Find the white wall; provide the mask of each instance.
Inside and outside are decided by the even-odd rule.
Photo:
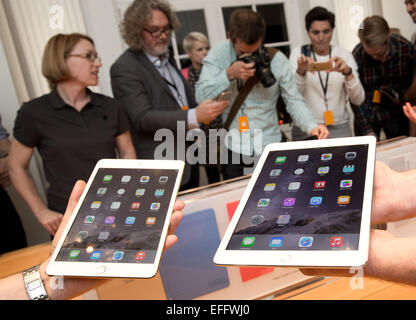
[[[388,22],[391,28],[398,28],[401,30],[401,34],[405,37],[410,40],[413,33],[416,32],[416,26],[410,16],[406,10],[406,6],[404,5],[404,1],[390,0],[381,0],[382,4],[382,9],[383,15]]]

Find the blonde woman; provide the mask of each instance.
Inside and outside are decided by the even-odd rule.
[[[182,73],[185,78],[191,85],[194,91],[195,89],[195,85],[199,78],[202,69],[202,65],[203,59],[207,56],[209,49],[209,41],[207,37],[203,34],[198,32],[190,32],[184,39],[183,43],[183,47],[189,58],[192,64],[189,67],[182,69]]]
[[[50,39],[46,46],[43,57],[42,70],[52,89],[50,93],[23,104],[18,113],[15,123],[14,134],[9,157],[10,177],[15,187],[32,210],[35,216],[51,235],[55,234],[60,224],[73,186],[77,180],[87,180],[98,160],[105,158],[116,158],[118,153],[120,158],[137,158],[131,139],[128,121],[119,103],[113,99],[90,91],[87,87],[98,85],[99,70],[102,65],[91,38],[81,34],[58,34]],[[49,184],[47,195],[47,205],[42,201],[32,179],[27,171],[29,162],[36,147],[42,158],[46,178]]]

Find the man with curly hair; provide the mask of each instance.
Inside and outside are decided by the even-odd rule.
[[[175,153],[172,158],[184,160],[185,150],[178,150],[186,141],[179,141],[179,136],[184,135],[190,130],[198,128],[200,123],[212,121],[228,106],[228,102],[216,102],[208,99],[197,106],[190,86],[183,77],[169,53],[169,44],[171,33],[179,27],[178,20],[169,4],[163,0],[135,0],[126,11],[121,27],[122,36],[129,47],[117,60],[111,67],[111,79],[114,96],[123,104],[131,125],[131,133],[138,157],[152,159],[159,156],[156,151],[160,142],[156,141],[155,133],[160,129],[169,129],[173,134],[175,146]],[[199,166],[187,163],[183,178],[182,190],[197,187],[199,183]]]

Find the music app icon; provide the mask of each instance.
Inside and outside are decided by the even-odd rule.
[[[341,248],[344,244],[344,237],[336,236],[335,236],[331,238],[330,243],[330,247],[333,248]]]

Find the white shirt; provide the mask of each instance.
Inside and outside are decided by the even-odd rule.
[[[157,57],[145,52],[150,61],[155,67],[162,77],[176,86],[168,85],[170,90],[178,102],[179,106],[189,106],[184,85],[182,79],[176,70],[169,62],[169,54],[165,55],[162,60]],[[196,115],[196,108],[188,109],[187,117],[189,129],[199,128]]]
[[[328,106],[329,111],[333,111],[334,125],[342,124],[349,121],[349,116],[347,106],[349,98],[354,105],[360,105],[364,102],[365,96],[365,92],[359,78],[358,71],[358,67],[352,54],[342,47],[332,46],[331,58],[338,57],[342,58],[353,71],[354,78],[348,82],[340,72],[330,72],[329,77],[327,93]],[[324,93],[319,77],[318,73],[307,72],[304,78],[296,72],[298,65],[297,61],[301,54],[301,45],[292,51],[290,57],[290,61],[298,89],[304,98],[307,106],[311,111],[319,124],[325,124],[324,115],[326,108]],[[329,60],[329,55],[322,56],[315,54],[317,62],[324,62]],[[325,71],[320,72],[323,84],[325,86],[327,74]]]

